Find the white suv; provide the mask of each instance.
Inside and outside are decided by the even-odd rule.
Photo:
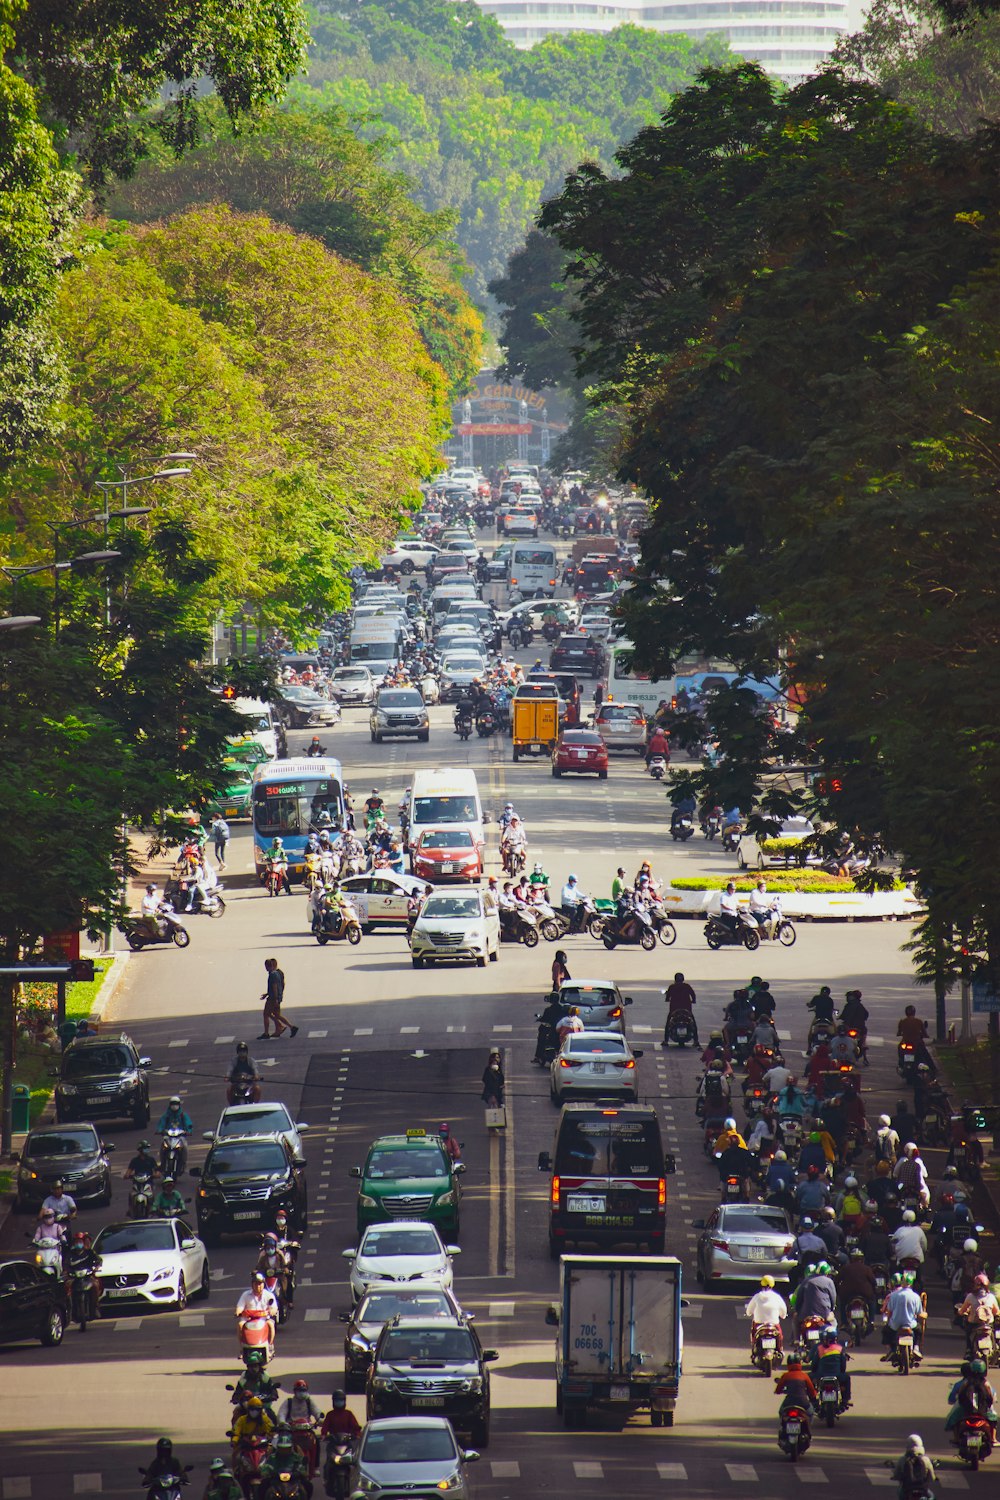
[[[480,967],[485,967],[487,960],[498,960],[500,939],[499,919],[496,910],[487,910],[482,893],[477,890],[459,893],[437,893],[428,897],[413,928],[410,941],[413,968],[443,960],[472,960]]]

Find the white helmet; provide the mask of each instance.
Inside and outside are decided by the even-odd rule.
[[[963,1252],[968,1253],[976,1253],[978,1250],[978,1242],[973,1238],[969,1238],[963,1242]]]
[[[902,1215],[902,1222],[905,1224],[912,1224],[916,1222],[916,1216],[912,1209],[906,1209]]]

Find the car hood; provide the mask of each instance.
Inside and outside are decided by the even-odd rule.
[[[63,1155],[52,1158],[28,1158],[22,1164],[22,1170],[33,1172],[40,1178],[49,1181],[64,1180],[94,1169],[101,1163],[101,1152],[88,1151],[71,1155]]]
[[[364,1475],[376,1481],[382,1489],[404,1488],[411,1490],[422,1486],[432,1487],[454,1470],[455,1465],[440,1461],[428,1462],[407,1462],[369,1464],[363,1462],[359,1467],[359,1475]]]
[[[401,1280],[414,1279],[441,1274],[447,1270],[448,1261],[439,1257],[401,1256],[372,1259],[359,1255],[354,1263],[360,1274],[380,1273],[386,1276]]]
[[[245,1186],[258,1186],[273,1181],[277,1183],[285,1180],[288,1174],[282,1169],[254,1172],[242,1172],[238,1174],[218,1174],[210,1171],[204,1175],[203,1180],[213,1184],[217,1184],[228,1191]]]
[[[101,1255],[101,1277],[112,1277],[117,1275],[142,1273],[151,1274],[165,1266],[180,1263],[179,1253],[176,1249],[158,1251],[115,1252]]]

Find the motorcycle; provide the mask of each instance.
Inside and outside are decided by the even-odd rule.
[[[672,819],[670,830],[671,838],[675,841],[685,842],[694,835],[694,820],[690,813],[683,813]]]
[[[327,1449],[323,1472],[323,1481],[326,1495],[336,1500],[347,1500],[349,1493],[350,1468],[352,1455],[350,1440],[346,1434],[336,1434],[333,1438],[327,1440]]]
[[[748,1059],[752,1050],[752,1038],[751,1029],[742,1028],[734,1035],[733,1046],[734,1059],[738,1066],[743,1066]]]
[[[213,919],[219,919],[225,914],[226,904],[222,894],[222,886],[220,884],[209,889],[203,893],[196,888],[188,911],[192,914],[197,915],[201,914]]]
[[[967,1335],[967,1358],[982,1360],[987,1367],[1000,1363],[1000,1349],[998,1345],[996,1332],[993,1327],[982,1326],[969,1331]]]
[[[146,1469],[140,1466],[138,1471],[142,1477],[142,1484],[147,1490],[147,1500],[182,1500],[183,1487],[188,1483],[187,1476],[193,1469],[193,1465],[186,1465],[174,1472],[148,1478]]]
[[[750,952],[754,951],[760,946],[760,936],[755,926],[751,926],[741,911],[738,923],[735,928],[731,928],[716,915],[710,916],[704,928],[704,934],[709,948],[715,951],[726,945],[742,945]]]
[[[41,1270],[59,1280],[64,1278],[63,1244],[61,1240],[54,1235],[45,1237],[33,1242],[35,1249],[34,1255],[35,1263]],[[32,1236],[25,1236],[30,1240]]]
[[[679,1047],[684,1047],[694,1040],[694,1020],[689,1011],[678,1011],[671,1012],[667,1022],[666,1033],[667,1041]]]
[[[275,1299],[278,1309],[278,1316],[277,1320],[279,1327],[287,1320],[288,1312],[285,1285],[283,1276],[278,1272],[264,1270],[264,1284],[266,1289]]]
[[[270,1320],[264,1315],[247,1313],[240,1319],[239,1342],[241,1357],[245,1358],[247,1352],[251,1350],[265,1350],[264,1362],[265,1366],[273,1357],[274,1347]]]
[[[807,1050],[810,1054],[823,1040],[829,1041],[837,1032],[834,1023],[820,1018],[812,1020],[807,1039]]]
[[[963,1416],[957,1425],[956,1434],[959,1456],[972,1470],[977,1470],[980,1463],[988,1457],[993,1448],[993,1431],[990,1423],[984,1415],[978,1413]]]
[[[851,1341],[854,1347],[860,1347],[871,1329],[871,1320],[868,1305],[864,1298],[853,1298],[850,1302],[847,1309],[847,1321],[851,1334]]]
[[[162,1178],[171,1177],[176,1181],[183,1173],[187,1155],[185,1130],[172,1126],[163,1132],[160,1153],[160,1170]]]
[[[808,1449],[811,1443],[811,1434],[808,1413],[800,1407],[792,1406],[780,1414],[779,1423],[778,1446],[794,1464]]]
[[[328,942],[345,938],[352,946],[361,943],[362,930],[354,908],[349,902],[344,902],[342,908],[333,908],[321,914],[315,934],[319,946],[325,946]]]
[[[730,1174],[723,1180],[721,1192],[721,1201],[726,1204],[739,1203],[744,1203],[748,1201],[748,1193],[746,1180],[734,1174]]]
[[[265,877],[265,883],[269,896],[276,896],[280,894],[283,888],[288,894],[291,894],[287,868],[286,864],[269,862],[267,866]]]
[[[539,931],[538,918],[532,909],[520,906],[511,914],[508,921],[501,920],[500,929],[501,942],[519,942],[530,948],[536,947],[539,940]]]
[[[721,830],[721,818],[716,814],[709,814],[706,818],[703,825],[703,833],[706,840],[713,841],[719,834]]]
[[[907,1329],[901,1329],[897,1334],[895,1350],[892,1357],[892,1362],[899,1373],[907,1376],[914,1365],[915,1353],[913,1330]]]
[[[284,1471],[268,1479],[267,1493],[268,1500],[307,1500],[311,1492],[311,1486],[300,1477],[290,1471]]]
[[[137,1176],[132,1180],[132,1184],[127,1213],[134,1220],[144,1220],[150,1216],[154,1193],[151,1177]]]
[[[723,851],[729,853],[736,853],[739,847],[742,834],[741,824],[730,824],[723,830],[721,842]]]
[[[234,1452],[233,1463],[233,1470],[247,1500],[255,1500],[260,1493],[263,1485],[262,1468],[268,1456],[268,1440],[262,1435],[242,1440]]]
[[[789,947],[794,945],[797,935],[791,920],[780,916],[774,921],[772,913],[772,919],[766,918],[762,921],[751,916],[749,920],[755,921],[759,941],[778,941],[782,946]]]
[[[157,915],[155,936],[149,929],[145,918],[132,914],[126,915],[119,924],[119,929],[125,937],[132,951],[140,951],[144,946],[167,945],[172,944],[185,949],[190,943],[190,936],[179,917],[171,912],[169,919],[164,915]]]
[[[308,1475],[311,1480],[315,1474],[318,1462],[318,1447],[317,1430],[315,1424],[308,1419],[298,1419],[291,1422],[291,1433],[293,1445],[303,1456],[306,1462]]]
[[[232,1105],[245,1104],[258,1102],[259,1096],[259,1084],[252,1074],[239,1074],[235,1080],[230,1083],[229,1089]]]
[[[656,901],[649,906],[649,913],[650,921],[657,935],[658,941],[665,946],[672,946],[676,940],[677,934],[676,928],[667,914],[662,902]]]
[[[779,1344],[779,1330],[775,1325],[761,1324],[755,1328],[751,1358],[753,1365],[761,1371],[766,1377],[770,1377],[773,1371],[780,1361]]]
[[[524,845],[513,846],[509,844],[503,847],[502,854],[502,864],[505,873],[509,878],[514,879],[525,870],[527,854]]]
[[[927,1480],[914,1483],[902,1483],[899,1488],[902,1495],[902,1500],[935,1500],[934,1481]],[[884,1467],[892,1471],[895,1467],[892,1460],[884,1460]]]
[[[492,710],[485,710],[478,715],[476,722],[476,732],[480,738],[488,738],[495,734],[498,726],[496,717]]]
[[[88,1321],[95,1321],[98,1315],[97,1278],[93,1269],[83,1266],[71,1269],[70,1303],[71,1320],[79,1323],[81,1333],[85,1332]]]
[[[819,1410],[827,1428],[833,1428],[842,1409],[842,1398],[840,1384],[836,1376],[822,1375],[819,1380]]]
[[[307,758],[324,758],[328,755],[326,747],[317,743],[309,745],[306,752]]]
[[[803,1362],[810,1361],[818,1349],[820,1336],[825,1326],[825,1319],[819,1315],[803,1318],[799,1331],[800,1341],[805,1351],[805,1358]]]
[[[656,780],[662,780],[666,773],[667,765],[665,757],[661,755],[655,755],[651,757],[648,767],[649,776]]]
[[[473,725],[473,718],[471,710],[456,710],[454,717],[454,729],[461,741],[466,742],[471,736]]]
[[[911,1086],[916,1082],[918,1064],[916,1050],[912,1043],[900,1041],[897,1052],[897,1070],[904,1083]]]
[[[633,945],[637,944],[645,951],[654,951],[657,941],[657,935],[650,916],[638,907],[625,917],[624,927],[634,922],[635,930],[626,937],[623,932],[623,923],[616,917],[606,918],[603,923],[601,933],[601,940],[608,951],[613,951],[618,944]]]

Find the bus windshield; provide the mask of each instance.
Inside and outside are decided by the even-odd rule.
[[[253,799],[254,826],[257,833],[266,836],[306,834],[311,827],[320,827],[328,821],[324,818],[320,821],[322,814],[327,813],[331,822],[336,824],[342,812],[341,784],[335,779],[305,776],[289,780],[259,783],[255,785]]]

